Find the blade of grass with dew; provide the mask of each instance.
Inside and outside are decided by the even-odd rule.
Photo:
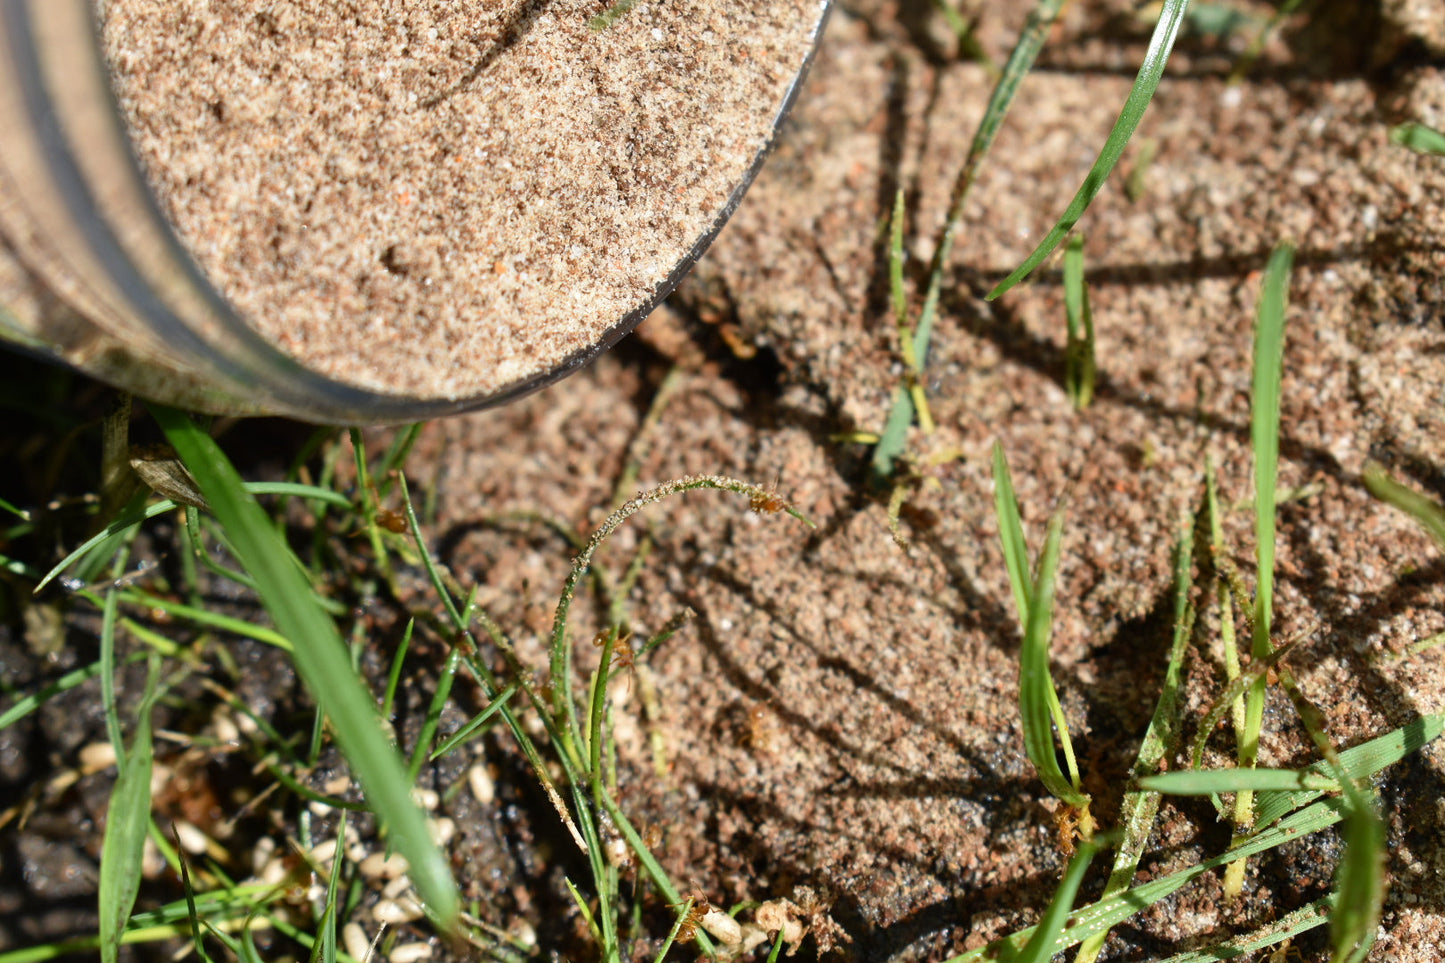
[[[1173,632],[1163,682],[1153,715],[1141,743],[1131,774],[1136,781],[1156,772],[1164,760],[1177,752],[1182,736],[1180,689],[1184,658],[1194,627],[1194,610],[1189,598],[1193,588],[1194,520],[1189,518],[1183,526],[1175,551]],[[1106,898],[1126,890],[1132,882],[1152,831],[1160,801],[1159,793],[1141,787],[1127,792],[1121,804],[1119,822],[1121,839],[1101,898]],[[1107,931],[1082,941],[1074,963],[1092,963],[1103,949],[1108,936]]]
[[[1184,22],[1189,0],[1165,0],[1143,61],[1120,114],[1083,183],[1061,217],[1031,254],[985,297],[993,301],[1032,273],[1054,250],[1078,221],[1100,191],[1140,122],[1159,83],[1176,39]]]
[[[932,258],[927,289],[913,333],[913,349],[919,372],[925,367],[945,274],[963,218],[968,194],[983,159],[990,149],[1022,81],[1031,69],[1063,4],[1063,0],[1039,0],[1030,14],[994,88],[971,144],[969,152],[953,184],[945,225]],[[893,404],[872,456],[871,470],[876,482],[893,476],[896,459],[904,452],[907,429],[915,417],[913,394],[901,385],[896,391]]]
[[[1079,235],[1072,238],[1065,251],[1063,276],[1067,331],[1065,382],[1066,393],[1077,411],[1089,407],[1093,397],[1096,377],[1095,339],[1092,313],[1084,273],[1083,236]]]
[[[294,663],[312,695],[333,724],[337,742],[356,773],[369,801],[408,861],[412,880],[427,906],[447,928],[456,925],[459,895],[445,859],[427,832],[424,816],[411,798],[404,767],[383,730],[375,703],[353,670],[348,653],[335,624],[319,604],[305,575],[291,561],[291,554],[215,442],[181,411],[154,405],[152,413],[207,498],[217,518],[234,543],[239,561],[255,580],[263,603],[280,631],[294,642]]]
[[[1431,127],[1415,122],[1407,122],[1391,128],[1388,136],[1392,143],[1423,153],[1438,155],[1445,155],[1445,134]]]
[[[1355,780],[1368,779],[1426,745],[1445,732],[1445,715],[1426,715],[1397,729],[1339,753],[1340,765],[1348,778]],[[1256,825],[1267,826],[1287,813],[1314,801],[1322,794],[1318,791],[1262,791],[1256,801]],[[1314,774],[1335,777],[1327,761],[1319,761],[1306,769]]]
[[[140,887],[144,844],[150,821],[153,751],[151,713],[156,697],[160,670],[159,657],[150,658],[146,688],[139,707],[131,744],[124,754],[108,805],[100,859],[98,889],[99,919],[99,946],[102,963],[117,963],[122,938]]]
[[[1366,489],[1377,499],[1407,514],[1423,527],[1441,550],[1445,550],[1445,510],[1435,501],[1409,488],[1392,478],[1382,465],[1369,461],[1365,466],[1362,477]]]

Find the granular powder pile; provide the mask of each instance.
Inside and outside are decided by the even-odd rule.
[[[595,0],[225,0],[205,4],[167,0],[108,0],[99,4],[105,48],[123,113],[161,205],[202,269],[241,315],[281,349],[326,376],[387,394],[452,399],[486,396],[547,372],[587,351],[651,298],[684,256],[709,233],[771,136],[775,118],[809,52],[821,13],[819,0],[641,0],[603,31],[588,26],[609,4]]]

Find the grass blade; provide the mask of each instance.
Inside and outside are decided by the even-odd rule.
[[[1278,473],[1279,436],[1285,312],[1287,308],[1287,292],[1294,251],[1293,245],[1286,242],[1276,246],[1267,263],[1257,313],[1254,359],[1251,441],[1254,454],[1256,495],[1255,518],[1258,578],[1254,609],[1253,654],[1255,658],[1265,658],[1274,651],[1270,640],[1276,524],[1276,493]]]
[[[1189,0],[1164,0],[1161,12],[1144,59],[1126,101],[1095,162],[1078,191],[1059,220],[1025,261],[986,295],[989,300],[996,299],[1030,274],[1050,255],[1081,217],[1103,186],[1141,120],[1158,85],[1174,43],[1184,22]]]
[[[1389,132],[1389,138],[1392,143],[1423,153],[1438,155],[1445,155],[1445,134],[1431,127],[1415,122],[1409,122],[1392,127]]]
[[[944,282],[944,277],[963,218],[967,197],[983,158],[988,152],[1022,81],[1032,67],[1051,27],[1063,6],[1063,0],[1041,0],[1034,7],[996,84],[971,144],[969,153],[954,182],[946,222],[931,262],[928,285],[917,323],[912,332],[914,356],[920,373],[926,363],[931,334]],[[914,396],[907,387],[899,386],[886,426],[874,450],[871,468],[876,481],[892,476],[895,461],[903,452],[907,428],[915,417]]]
[[[1077,411],[1088,407],[1092,401],[1096,378],[1095,340],[1092,313],[1084,275],[1083,238],[1080,234],[1071,240],[1065,251],[1063,279],[1067,329],[1065,391]]]
[[[215,442],[182,412],[156,405],[151,411],[213,508],[214,514],[233,542],[239,560],[256,582],[262,601],[280,631],[294,642],[293,660],[313,697],[332,723],[338,744],[355,771],[369,801],[409,864],[411,878],[434,916],[446,927],[454,926],[458,911],[458,893],[446,860],[430,839],[422,813],[411,798],[403,764],[384,732],[375,703],[353,669],[349,654],[333,620],[320,605],[302,571],[293,563],[288,550]]]
[[[1036,926],[1030,938],[1013,963],[1047,963],[1058,949],[1057,944],[1067,922],[1079,888],[1091,862],[1099,847],[1094,842],[1084,842],[1070,862],[1063,878],[1040,921]]]
[[[1027,625],[1029,608],[1030,581],[1028,555],[1019,508],[1006,458],[1000,443],[996,441],[993,447],[993,473],[995,489],[995,507],[1006,566],[1021,625]]]
[[[1363,481],[1366,488],[1374,497],[1409,515],[1422,526],[1441,549],[1445,551],[1445,510],[1433,500],[1409,488],[1393,479],[1381,465],[1371,462],[1366,464],[1363,473]]]
[[[1213,770],[1188,770],[1165,773],[1140,779],[1141,787],[1157,792],[1174,795],[1208,795],[1213,793],[1268,790],[1281,791],[1299,790],[1327,792],[1340,790],[1340,782],[1329,776],[1308,770],[1264,769],[1260,768],[1246,769],[1232,768]]]
[[[1351,805],[1343,827],[1345,850],[1335,878],[1335,890],[1330,925],[1330,938],[1334,963],[1359,963],[1365,959],[1374,942],[1384,896],[1385,829],[1369,796],[1351,786],[1346,789]]]
[[[1234,939],[1200,950],[1191,951],[1175,955],[1158,963],[1216,963],[1221,960],[1236,958],[1284,942],[1325,923],[1328,918],[1330,901],[1328,897],[1313,902],[1246,936]],[[1272,956],[1264,959],[1272,960]]]
[[[1062,515],[1056,514],[1050,523],[1031,598],[1020,658],[1020,691],[1019,700],[1026,750],[1046,787],[1061,800],[1080,810],[1086,811],[1091,798],[1077,789],[1077,779],[1067,778],[1059,767],[1053,735],[1056,724],[1072,773],[1075,768],[1068,732],[1064,725],[1049,667],[1049,652],[1055,579],[1062,535]]]
[[[109,801],[100,860],[98,890],[99,914],[99,946],[102,963],[116,963],[123,934],[139,891],[142,874],[143,849],[150,822],[153,751],[151,717],[159,674],[159,660],[153,657],[143,698],[137,714],[136,727]]]
[[[1157,772],[1163,760],[1177,751],[1182,733],[1179,691],[1185,654],[1194,627],[1194,610],[1189,600],[1193,585],[1192,573],[1194,527],[1193,523],[1184,525],[1175,553],[1175,602],[1173,635],[1160,694],[1132,770],[1135,780]],[[1160,801],[1160,793],[1140,787],[1125,794],[1118,821],[1122,835],[1102,897],[1106,898],[1125,891],[1133,880],[1151,834]],[[1082,941],[1074,963],[1092,963],[1103,949],[1108,935],[1107,931]]]

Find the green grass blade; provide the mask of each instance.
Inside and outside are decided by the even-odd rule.
[[[1244,956],[1294,938],[1325,923],[1329,917],[1330,898],[1326,897],[1311,903],[1248,935],[1234,939],[1200,950],[1190,951],[1172,956],[1158,963],[1210,963]]]
[[[1167,661],[1164,680],[1154,712],[1141,744],[1132,772],[1135,779],[1156,773],[1164,758],[1176,752],[1182,739],[1179,689],[1181,684],[1184,658],[1194,626],[1194,611],[1191,605],[1194,524],[1185,524],[1175,551],[1175,599],[1173,635]],[[1119,823],[1121,838],[1102,897],[1106,898],[1125,891],[1132,882],[1152,831],[1160,800],[1159,792],[1139,788],[1127,792],[1121,805]],[[1102,950],[1108,935],[1106,931],[1083,941],[1074,963],[1092,963]]]
[[[1063,726],[1049,666],[1049,653],[1055,581],[1062,534],[1062,515],[1055,515],[1050,524],[1031,598],[1020,658],[1020,689],[1019,700],[1026,751],[1048,790],[1065,802],[1081,810],[1086,808],[1090,800],[1059,768],[1053,736],[1056,723],[1072,769],[1072,751],[1067,730]]]
[[[1019,508],[1006,458],[1000,443],[996,441],[993,447],[993,471],[996,514],[1006,566],[1021,625],[1026,626],[1028,622],[1030,583],[1029,561]]]
[[[1408,122],[1393,127],[1389,132],[1389,138],[1392,143],[1423,153],[1438,155],[1445,155],[1445,134],[1431,127],[1415,122]]]
[[[1249,769],[1232,768],[1216,770],[1188,770],[1160,774],[1139,780],[1141,787],[1149,790],[1172,795],[1207,795],[1215,793],[1248,791],[1339,791],[1340,783],[1330,776],[1308,770],[1266,769],[1257,768]]]
[[[84,542],[64,558],[47,573],[33,590],[37,593],[68,568],[86,556],[109,539],[144,521],[179,507],[176,502],[165,499],[138,512],[124,514],[109,524],[103,530]],[[273,494],[309,498],[350,508],[350,501],[337,492],[302,484],[281,482],[245,483],[244,490],[251,494]]]
[[[102,963],[117,963],[122,937],[140,888],[144,842],[150,825],[151,794],[150,790],[153,768],[153,751],[151,717],[159,674],[159,660],[152,658],[146,691],[138,711],[135,731],[110,797],[102,845],[98,887],[99,917],[99,946]]]
[[[1421,525],[1441,549],[1445,551],[1445,510],[1435,501],[1409,488],[1393,479],[1381,465],[1371,462],[1366,464],[1363,473],[1363,483],[1371,495],[1410,516]]]
[[[446,926],[454,926],[458,911],[458,893],[445,858],[430,839],[423,815],[411,798],[404,766],[383,730],[376,705],[352,667],[350,656],[333,620],[320,605],[302,571],[296,567],[288,549],[213,440],[180,411],[156,405],[153,414],[212,507],[216,517],[233,542],[239,561],[255,580],[263,602],[279,630],[293,642],[295,664],[313,697],[332,723],[338,744],[356,773],[368,799],[410,865],[410,876],[434,916]]]
[[[1055,225],[1025,261],[987,295],[989,301],[997,298],[1030,274],[1049,256],[1081,217],[1103,186],[1141,120],[1158,85],[1174,43],[1184,22],[1189,0],[1164,0],[1161,12],[1145,56],[1126,101],[1095,162],[1075,196]]]
[[[1253,654],[1255,658],[1265,658],[1274,650],[1270,641],[1276,523],[1276,493],[1278,473],[1279,439],[1284,333],[1288,288],[1294,253],[1293,244],[1281,243],[1272,252],[1266,266],[1258,305],[1255,336],[1251,436],[1255,469],[1255,519],[1258,578],[1254,609]]]
[[[1099,847],[1095,843],[1085,841],[1070,861],[1063,878],[1040,921],[1034,928],[1033,933],[1013,963],[1047,963],[1059,948],[1057,944],[1067,922],[1083,878]]]
[[[954,182],[945,225],[932,259],[928,285],[917,323],[913,330],[913,351],[920,373],[926,363],[931,336],[946,272],[964,215],[966,201],[980,165],[990,148],[1023,79],[1032,67],[1051,27],[1063,6],[1063,0],[1039,0],[1030,14],[1007,63],[998,79],[972,142],[969,153]],[[884,430],[873,452],[872,469],[875,481],[891,477],[895,461],[903,452],[907,429],[915,417],[914,396],[906,387],[898,387]]]
[[[478,729],[490,719],[496,712],[504,707],[520,688],[520,683],[513,681],[494,697],[484,709],[441,743],[431,754],[429,758],[432,762],[448,753],[474,736]]]
[[[1346,792],[1351,804],[1342,831],[1345,847],[1335,880],[1335,890],[1330,925],[1330,936],[1333,963],[1361,963],[1367,956],[1375,938],[1385,892],[1385,828],[1369,796],[1351,786]]]
[[[1336,824],[1343,818],[1343,805],[1337,800],[1319,802],[1285,819],[1277,826],[1254,835],[1220,855],[1203,861],[1189,868],[1140,884],[1121,894],[1098,901],[1074,912],[1071,921],[1054,948],[1055,953],[1084,939],[1103,932],[1174,893],[1203,875],[1231,862],[1270,850]],[[986,945],[951,958],[947,963],[971,963],[982,960],[1009,960],[1033,934],[1034,928],[1028,927]]]
[[[1369,778],[1427,744],[1445,732],[1445,715],[1428,715],[1415,720],[1401,728],[1339,753],[1340,764],[1347,778],[1354,780]],[[1291,791],[1261,792],[1256,808],[1256,825],[1267,826],[1287,813],[1318,798],[1319,791]],[[1334,777],[1334,772],[1328,762],[1321,760],[1306,770],[1318,775]]]
[[[1092,402],[1096,379],[1095,341],[1093,319],[1084,275],[1083,236],[1079,235],[1072,238],[1065,250],[1063,280],[1067,330],[1065,385],[1066,393],[1077,410],[1084,410]]]

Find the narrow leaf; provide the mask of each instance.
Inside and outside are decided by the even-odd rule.
[[[411,878],[434,916],[446,927],[454,926],[458,911],[458,893],[445,858],[429,838],[423,814],[411,798],[403,764],[383,730],[376,705],[352,667],[349,654],[335,624],[316,599],[303,573],[292,563],[288,549],[214,441],[180,411],[154,405],[152,412],[194,478],[233,544],[239,561],[255,580],[263,603],[280,631],[293,642],[296,668],[321,709],[331,720],[338,744],[356,773],[368,799],[409,864]]]
[[[1144,59],[1126,101],[1095,162],[1075,196],[1055,225],[1025,261],[987,295],[989,301],[997,298],[1030,274],[1048,257],[1078,221],[1103,186],[1141,120],[1159,83],[1170,53],[1184,21],[1189,0],[1164,0],[1163,7]]]

